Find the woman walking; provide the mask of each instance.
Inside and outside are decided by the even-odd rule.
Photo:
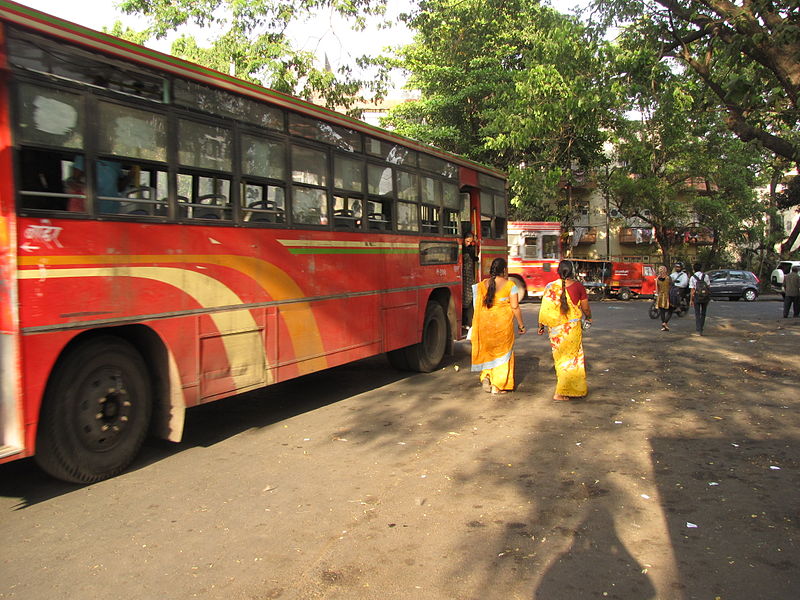
[[[672,316],[675,308],[670,302],[670,288],[672,285],[672,280],[669,276],[666,266],[661,265],[658,269],[656,280],[656,308],[658,308],[662,324],[661,331],[669,331],[668,323]]]
[[[517,321],[519,333],[523,335],[526,331],[519,306],[516,285],[507,278],[507,262],[501,258],[496,258],[492,263],[490,269],[490,277],[473,286],[474,310],[471,335],[472,349],[472,371],[479,371],[484,391],[494,394],[503,394],[514,389],[514,334],[513,321]]]
[[[584,354],[582,344],[582,317],[586,318],[587,323],[591,323],[591,311],[586,290],[582,284],[574,279],[573,266],[571,261],[562,260],[558,267],[559,279],[552,282],[545,288],[539,315],[539,335],[543,335],[546,326],[549,330],[549,336],[557,379],[554,400],[563,401],[585,396],[587,391]]]

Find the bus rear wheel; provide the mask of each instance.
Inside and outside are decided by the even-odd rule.
[[[75,483],[91,483],[117,475],[131,463],[139,451],[149,429],[152,406],[152,390],[146,366],[139,352],[126,341],[112,336],[101,336],[82,342],[59,361],[48,384],[38,426],[36,460],[42,469],[56,478]]]
[[[444,356],[446,350],[448,329],[446,317],[442,305],[435,301],[429,301],[427,305],[423,325],[421,342],[398,350],[387,353],[391,365],[402,370],[411,370],[421,372],[430,372],[437,368]]]

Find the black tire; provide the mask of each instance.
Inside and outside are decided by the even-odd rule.
[[[656,307],[656,303],[651,303],[648,312],[649,317],[652,319],[658,319],[660,315],[659,309]]]
[[[621,288],[618,293],[618,298],[623,301],[627,301],[631,299],[632,295],[630,289],[626,288]]]
[[[90,483],[118,475],[131,463],[138,453],[149,429],[152,409],[152,389],[146,366],[140,354],[127,341],[111,336],[102,336],[80,343],[59,360],[48,382],[37,431],[36,459],[41,468],[52,476],[69,482]]]
[[[444,356],[446,350],[448,330],[447,322],[442,305],[435,301],[429,301],[427,305],[423,325],[421,342],[411,346],[389,353],[389,360],[396,368],[421,372],[430,372],[437,368]],[[393,362],[393,353],[403,353],[402,358],[395,355],[394,360],[397,362]]]
[[[746,290],[745,291],[743,295],[744,300],[748,302],[752,302],[756,300],[758,296],[758,292],[754,289],[751,288]]]

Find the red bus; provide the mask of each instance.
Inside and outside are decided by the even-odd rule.
[[[174,441],[181,438],[186,408],[384,352],[395,366],[427,372],[435,368],[461,331],[461,238],[467,229],[477,233],[484,272],[493,258],[506,254],[506,203],[504,174],[299,100],[53,17],[9,1],[0,0],[0,187],[0,386],[0,462],[31,456],[54,477],[88,483],[118,474],[134,459],[148,431]]]
[[[509,275],[522,284],[528,298],[541,298],[546,285],[558,277],[556,270],[561,257],[561,223],[555,222],[511,221],[508,226]]]
[[[509,260],[509,276],[523,281],[529,298],[541,298],[546,285],[557,278],[556,270],[561,258],[561,245],[562,228],[559,222],[513,222],[508,223]],[[655,269],[653,265],[637,262],[624,262],[608,260],[572,258],[578,279],[584,283],[593,298],[615,297],[624,301],[635,297],[653,295],[655,290]]]

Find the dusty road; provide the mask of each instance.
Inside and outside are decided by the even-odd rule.
[[[518,392],[497,398],[483,393],[469,367],[467,344],[438,372],[426,375],[397,374],[380,357],[190,411],[185,442],[177,445],[152,441],[129,473],[99,484],[78,488],[49,480],[28,461],[0,467],[0,599],[164,599],[566,599],[791,599],[800,597],[800,412],[800,323],[778,320],[778,302],[712,303],[706,338],[691,338],[693,316],[676,321],[667,335],[646,317],[646,303],[594,302],[595,324],[585,342],[589,366],[589,400],[562,404],[551,400],[554,379],[547,341],[531,333],[520,338],[517,350]],[[538,305],[525,304],[525,319],[533,330]]]

